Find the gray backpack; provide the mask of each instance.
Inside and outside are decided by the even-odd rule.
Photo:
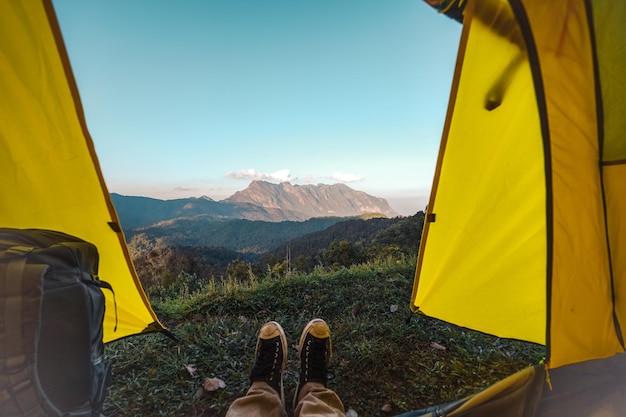
[[[111,373],[110,361],[105,360],[102,333],[105,305],[102,288],[111,289],[110,285],[98,279],[98,252],[95,246],[78,238],[54,231],[32,229],[28,230],[0,228],[0,416],[7,417],[18,416],[83,417],[100,415]]]

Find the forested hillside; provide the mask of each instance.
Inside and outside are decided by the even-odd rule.
[[[220,247],[241,253],[262,254],[274,247],[284,242],[307,234],[326,229],[336,223],[348,219],[335,217],[309,219],[305,221],[289,221],[277,222],[255,221],[240,219],[216,221],[211,221],[192,219],[178,219],[131,231],[126,234],[131,246],[135,247],[176,246]]]
[[[309,272],[316,265],[327,265],[334,262],[346,266],[364,261],[369,258],[378,257],[400,252],[406,255],[416,254],[423,226],[424,212],[419,212],[413,216],[408,217],[361,219],[352,219],[337,223],[324,230],[306,235],[284,243],[262,256],[262,262],[269,264],[275,264],[279,260],[289,256],[293,266],[302,271]]]
[[[239,220],[206,223],[202,229],[196,222],[187,223],[182,219],[159,227],[147,228],[144,232],[133,235],[129,243],[132,258],[143,285],[148,289],[163,285],[173,285],[184,274],[194,276],[204,283],[214,279],[223,280],[229,276],[237,278],[247,277],[251,274],[259,275],[269,271],[279,275],[296,270],[303,272],[310,272],[317,266],[347,266],[387,256],[410,256],[416,254],[423,223],[424,213],[420,212],[410,217],[355,219],[327,218],[309,220],[305,222],[284,222],[276,223]],[[199,235],[213,244],[196,244]],[[220,247],[219,242],[228,242],[229,247]]]

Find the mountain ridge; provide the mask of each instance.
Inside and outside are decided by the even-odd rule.
[[[264,181],[252,181],[248,187],[223,200],[216,201],[208,197],[193,197],[168,200],[137,196],[126,196],[111,192],[111,198],[115,207],[123,229],[130,230],[155,225],[161,222],[178,219],[213,220],[226,220],[239,219],[274,222],[289,221],[302,221],[319,217],[351,217],[369,214],[376,214],[382,217],[395,217],[399,215],[384,198],[375,197],[342,184],[294,185],[287,183],[274,184]]]
[[[235,193],[224,201],[230,203],[239,203],[246,202],[259,205],[266,208],[278,208],[304,214],[311,217],[318,217],[331,216],[346,217],[369,213],[379,213],[389,217],[395,217],[399,214],[393,210],[386,200],[353,189],[344,184],[293,185],[287,181],[279,184],[274,184],[263,181],[254,181],[245,189]]]

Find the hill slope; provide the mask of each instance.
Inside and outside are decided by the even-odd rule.
[[[261,254],[284,242],[307,234],[325,229],[335,224],[347,220],[340,218],[317,218],[299,222],[292,221],[276,222],[254,221],[239,219],[224,221],[208,221],[197,219],[186,219],[182,218],[163,222],[147,227],[135,229],[126,233],[126,237],[131,246],[136,246],[140,240],[145,244],[150,241],[154,246],[158,240],[160,245],[175,246],[192,246],[221,247],[243,253],[252,253]]]
[[[423,222],[423,211],[413,216],[389,219],[377,218],[367,220],[333,218],[313,219],[303,222],[254,222],[246,220],[235,220],[219,222],[203,222],[183,220],[175,220],[163,225],[137,230],[128,235],[132,259],[145,288],[151,287],[162,281],[163,277],[172,277],[184,272],[205,279],[226,277],[228,265],[237,260],[252,263],[256,273],[264,271],[285,260],[286,252],[290,253],[293,263],[289,265],[300,270],[311,270],[317,265],[326,264],[324,254],[333,242],[348,241],[359,245],[371,254],[383,254],[390,249],[411,256],[417,253]]]
[[[330,373],[329,387],[338,393],[346,408],[355,410],[361,417],[385,417],[465,397],[526,366],[537,363],[545,353],[544,347],[487,336],[418,315],[407,321],[415,264],[377,265],[292,276],[287,279],[262,279],[254,283],[217,285],[195,295],[177,299],[152,300],[157,314],[170,329],[183,340],[180,346],[158,334],[123,340],[107,346],[107,355],[115,357],[113,380],[103,413],[112,416],[152,416],[223,417],[230,403],[247,391],[257,331],[263,323],[274,319],[283,325],[290,345],[296,343],[304,326],[311,318],[320,317],[328,322],[332,330],[334,355]],[[299,369],[295,352],[290,348],[285,376],[285,394],[290,408]],[[203,392],[200,388],[205,378],[220,378],[226,386],[213,393]]]
[[[311,257],[319,256],[326,249],[330,246],[332,242],[346,240],[353,243],[360,243],[365,246],[374,245],[393,245],[407,253],[417,253],[423,225],[424,213],[419,211],[416,215],[408,217],[361,219],[349,219],[334,224],[325,229],[308,234],[283,243],[269,251],[266,255],[272,255],[279,258],[285,254],[288,246],[292,258],[295,259],[300,256]]]

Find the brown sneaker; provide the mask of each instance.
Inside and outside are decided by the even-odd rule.
[[[279,395],[282,403],[284,404],[283,372],[285,368],[287,360],[286,354],[287,344],[286,337],[283,329],[279,323],[273,321],[267,323],[262,326],[259,332],[255,352],[255,363],[251,372],[250,379],[251,383],[257,381],[266,381]]]
[[[301,387],[308,382],[316,382],[327,386],[328,367],[332,357],[332,346],[330,329],[324,320],[318,318],[312,320],[307,324],[302,333],[299,344],[299,356],[301,363],[300,375],[294,399],[294,410],[297,403]]]

